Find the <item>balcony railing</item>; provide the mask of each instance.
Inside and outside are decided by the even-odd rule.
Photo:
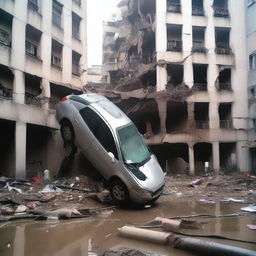
[[[199,129],[209,129],[209,121],[207,120],[197,120],[195,122],[196,124],[196,128]]]
[[[192,15],[195,16],[204,16],[204,11],[203,7],[192,7]]]
[[[214,16],[217,17],[229,17],[229,12],[227,8],[216,7],[215,5],[214,10]]]
[[[194,83],[194,89],[197,91],[207,91],[207,83]]]
[[[206,49],[204,45],[204,42],[202,41],[193,41],[193,45],[192,50],[194,52],[202,53],[206,53]]]
[[[36,96],[29,93],[25,93],[25,103],[29,105],[33,105],[41,107],[41,100]]]
[[[219,89],[222,90],[232,91],[231,83],[219,83]]]
[[[181,4],[177,3],[168,3],[167,7],[167,11],[173,13],[181,13]]]
[[[228,46],[226,46],[216,45],[215,52],[216,54],[227,55],[231,55],[232,53],[232,51],[230,47]]]
[[[220,120],[220,128],[225,129],[229,129],[233,128],[233,124],[232,120]]]
[[[167,50],[170,51],[181,52],[182,50],[182,41],[180,40],[168,40],[167,46]]]

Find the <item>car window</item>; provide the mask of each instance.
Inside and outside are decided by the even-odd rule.
[[[106,124],[104,120],[94,111],[87,107],[80,111],[80,113],[83,119],[89,128],[96,138],[107,152],[112,152],[114,155],[116,159],[118,159],[118,155],[114,139],[110,129],[109,128]]]

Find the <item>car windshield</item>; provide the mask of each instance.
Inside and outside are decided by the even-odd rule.
[[[129,164],[138,164],[148,159],[150,155],[150,153],[147,147],[143,138],[138,132],[136,128],[133,124],[130,125],[125,127],[118,130],[118,135],[120,143],[121,149],[124,159],[125,162]]]

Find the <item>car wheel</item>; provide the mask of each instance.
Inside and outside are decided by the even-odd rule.
[[[118,179],[114,179],[110,184],[110,191],[112,196],[114,200],[121,204],[127,203],[129,199],[129,193],[126,186],[125,185],[122,181]]]
[[[74,131],[71,123],[67,121],[65,121],[65,120],[61,122],[61,135],[64,141],[64,142],[71,143],[74,141]]]

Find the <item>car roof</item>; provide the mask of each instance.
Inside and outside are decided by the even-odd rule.
[[[110,126],[115,129],[129,124],[132,123],[132,122],[122,110],[121,110],[113,103],[105,97],[101,95],[93,93],[89,94],[85,94],[77,95],[80,99],[76,97],[68,97],[72,100],[76,100],[76,99],[81,103],[86,104],[84,105],[89,105],[94,109],[108,122]]]

